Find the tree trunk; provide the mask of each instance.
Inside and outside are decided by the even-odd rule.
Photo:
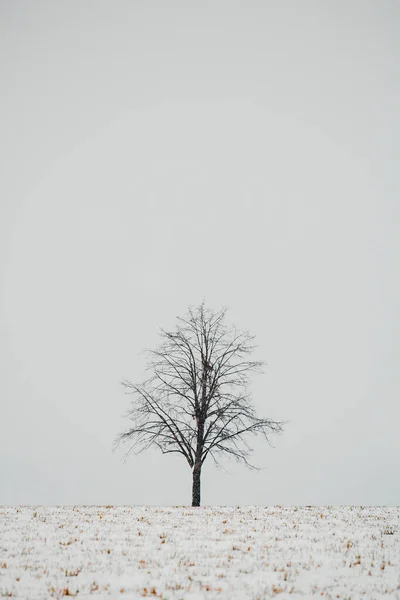
[[[193,468],[193,475],[192,498],[192,507],[200,507],[200,500],[201,478],[201,464],[196,463]]]

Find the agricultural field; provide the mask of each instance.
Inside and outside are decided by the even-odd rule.
[[[144,597],[165,599],[196,599],[259,600],[276,597],[280,600],[301,598],[358,599],[400,598],[400,509],[395,507],[150,507],[106,506],[22,507],[0,507],[0,596],[33,600],[65,597],[138,599]]]

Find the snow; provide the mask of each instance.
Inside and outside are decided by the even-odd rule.
[[[0,596],[33,600],[70,596],[130,599],[149,598],[201,600],[206,599],[260,599],[277,597],[281,600],[316,597],[327,599],[388,598],[400,599],[400,507],[124,507],[85,506],[65,507],[22,507],[0,507]]]

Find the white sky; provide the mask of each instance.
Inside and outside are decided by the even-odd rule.
[[[257,441],[254,461],[266,469],[255,474],[227,460],[227,474],[205,463],[201,501],[207,504],[399,504],[400,285],[399,69],[400,7],[396,0],[290,1],[153,1],[0,1],[0,503],[189,504],[191,471],[182,457],[165,457],[153,450],[123,464],[120,453],[111,453],[113,439],[128,423],[121,418],[129,403],[118,383],[123,379],[142,380],[144,363],[141,348],[156,345],[158,327],[174,327],[175,317],[204,298],[211,308],[229,307],[228,320],[257,335],[260,357],[269,363],[265,375],[255,381],[254,398],[260,416],[290,420],[284,435],[273,440],[274,450]]]

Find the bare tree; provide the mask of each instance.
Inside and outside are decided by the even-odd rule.
[[[153,445],[158,446],[163,454],[178,453],[184,456],[192,471],[192,506],[200,506],[200,487],[202,467],[207,457],[211,456],[217,464],[221,455],[228,454],[252,468],[256,468],[247,460],[252,451],[246,439],[249,434],[261,434],[268,440],[270,434],[283,431],[283,423],[264,418],[257,418],[248,389],[250,375],[261,370],[263,363],[249,358],[254,350],[254,337],[247,332],[227,327],[225,323],[226,309],[216,312],[208,310],[202,304],[195,308],[191,308],[185,318],[179,318],[175,331],[161,330],[162,343],[157,349],[148,351],[149,357],[148,369],[151,374],[145,382],[139,385],[126,381],[122,384],[134,397],[127,415],[134,425],[117,437],[116,444],[127,441],[130,445],[126,457],[133,451],[140,452]]]

